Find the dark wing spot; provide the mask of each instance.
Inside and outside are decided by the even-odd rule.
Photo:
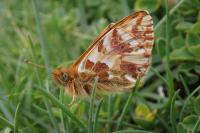
[[[120,65],[121,70],[125,72],[125,73],[129,73],[130,74],[135,78],[137,78],[138,73],[137,72],[137,65],[130,62],[124,61],[122,61]]]
[[[111,47],[113,47],[119,44],[122,39],[121,38],[118,34],[116,29],[114,29],[111,37]]]
[[[94,64],[92,61],[88,60],[86,62],[85,68],[88,69],[93,69],[91,68],[95,65]]]
[[[145,15],[146,14],[140,13],[139,14],[136,21],[136,25],[141,25],[142,20]]]
[[[99,76],[99,80],[102,81],[107,81],[109,76],[108,72],[106,71],[102,71],[104,72],[100,72],[96,74]]]
[[[123,42],[123,40],[119,34],[118,34],[116,29],[114,29],[112,34],[111,41],[111,46],[113,50],[112,51],[112,52],[117,54],[121,54],[126,52],[129,53],[133,51],[133,48],[130,47],[132,46],[128,43]]]
[[[95,72],[105,71],[109,70],[108,64],[107,66],[105,63],[101,63],[99,60],[95,65],[93,69]]]
[[[130,44],[122,43],[118,45],[113,48],[113,52],[118,54],[129,53],[133,51],[133,47],[132,49]]]
[[[99,45],[98,46],[98,52],[102,52],[103,48],[104,48],[103,44],[103,40],[101,40]]]

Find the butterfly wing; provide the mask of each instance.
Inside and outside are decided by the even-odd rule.
[[[147,11],[141,11],[133,14],[123,19],[115,24],[109,26],[95,39],[90,47],[83,54],[71,67],[78,76],[78,80],[86,87],[82,87],[88,91],[93,83],[95,77],[99,78],[97,86],[98,91],[108,91],[113,92],[126,90],[134,86],[136,82],[137,76],[143,77],[147,71],[149,67],[150,63],[150,58],[153,45],[153,23],[152,18]]]

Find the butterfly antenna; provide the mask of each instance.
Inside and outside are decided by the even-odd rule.
[[[32,65],[39,68],[46,69],[48,68],[46,66],[34,63],[31,61],[27,59],[26,59],[23,61],[27,64]]]

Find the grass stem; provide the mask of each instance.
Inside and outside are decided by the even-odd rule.
[[[97,127],[98,118],[101,107],[102,103],[103,103],[103,99],[101,99],[98,104],[97,107],[97,109],[95,115],[94,123],[93,132],[96,133]]]
[[[94,102],[96,94],[96,87],[98,80],[97,78],[96,78],[94,83],[91,97],[90,104],[89,113],[88,128],[88,133],[93,133],[93,116]]]

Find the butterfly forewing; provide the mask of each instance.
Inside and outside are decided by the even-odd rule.
[[[79,77],[80,82],[85,83],[91,86],[93,82],[95,77],[100,77],[96,88],[100,91],[108,91],[113,92],[126,90],[134,86],[138,76],[143,77],[147,71],[149,67],[150,63],[150,58],[153,45],[153,22],[151,17],[148,12],[144,11],[140,11],[133,14],[123,19],[117,23],[109,26],[101,33],[88,49],[72,66],[75,70]]]

